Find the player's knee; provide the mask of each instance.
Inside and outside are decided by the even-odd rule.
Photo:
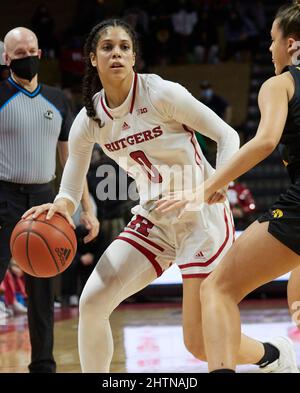
[[[79,313],[81,317],[87,317],[90,315],[100,315],[104,312],[103,309],[103,305],[106,304],[101,298],[101,293],[98,293],[97,296],[93,293],[91,293],[83,292],[80,298],[79,303]]]
[[[102,285],[96,286],[88,282],[85,287],[80,298],[79,305],[79,312],[81,316],[88,317],[91,315],[95,317],[96,315],[103,318],[108,318],[114,309],[123,299],[121,295],[120,286],[120,280],[116,277],[112,277],[108,280],[106,280],[105,285],[102,281]]]
[[[208,304],[214,297],[219,296],[224,296],[222,295],[226,293],[226,287],[223,282],[222,282],[217,278],[216,278],[211,275],[206,278],[202,284],[200,290],[200,300],[202,305]]]
[[[89,297],[83,294],[82,294],[79,300],[79,312],[80,316],[85,316],[86,313],[91,309],[91,305],[92,303],[89,298]]]
[[[198,337],[189,336],[185,336],[184,339],[184,343],[187,350],[196,358],[202,361],[206,361],[206,356],[205,352],[204,343],[202,339]]]
[[[212,278],[212,276],[208,276],[203,282],[201,285],[200,292],[200,297],[201,303],[205,302],[213,293],[216,293],[222,290],[220,286],[218,286],[218,280]]]
[[[200,298],[202,305],[208,304],[212,300],[216,297],[231,297],[234,301],[238,302],[242,297],[242,293],[237,285],[233,285],[233,280],[226,280],[226,278],[219,275],[212,274],[206,278],[202,284],[200,290]]]

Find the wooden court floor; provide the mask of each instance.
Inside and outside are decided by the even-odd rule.
[[[148,303],[128,304],[124,303],[114,312],[111,318],[115,347],[115,351],[111,368],[111,372],[183,372],[207,372],[206,364],[196,359],[187,352],[183,344],[181,322],[181,303]],[[252,337],[263,340],[280,335],[288,335],[293,339],[297,354],[298,362],[300,366],[300,334],[294,326],[288,313],[285,302],[281,301],[247,301],[241,305],[242,315],[243,331]],[[0,324],[0,372],[7,373],[22,372],[26,373],[30,355],[30,347],[26,316],[7,318],[5,323]],[[64,308],[55,310],[56,321],[55,326],[55,356],[58,367],[58,372],[69,373],[75,373],[80,372],[80,368],[77,347],[78,308]],[[240,366],[237,371],[244,372],[259,372],[256,366]]]

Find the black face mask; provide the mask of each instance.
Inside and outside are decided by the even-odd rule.
[[[10,67],[9,65],[10,68],[19,78],[31,81],[36,74],[38,73],[39,65],[39,60],[38,56],[31,56],[23,58],[11,60]]]

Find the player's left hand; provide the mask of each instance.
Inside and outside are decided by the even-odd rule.
[[[224,203],[226,200],[226,188],[217,191],[210,195],[205,194],[205,189],[201,186],[196,189],[196,191],[192,190],[186,190],[177,192],[173,192],[162,198],[155,203],[155,211],[159,212],[163,214],[179,209],[180,211],[178,218],[181,218],[184,212],[188,210],[192,211],[195,206],[199,207],[200,204],[205,202],[209,204],[220,203]]]
[[[228,189],[225,188],[221,189],[212,194],[207,200],[206,202],[210,205],[217,203],[223,203],[226,201],[227,197],[227,190]]]
[[[82,211],[80,217],[80,223],[85,226],[85,228],[90,232],[84,238],[84,243],[88,243],[92,240],[98,235],[100,227],[100,223],[94,213],[90,211]]]
[[[173,192],[155,202],[155,211],[164,214],[176,210],[180,210],[178,217],[179,219],[184,212],[189,208],[196,204],[198,205],[204,201],[202,193],[198,191],[196,192],[193,190],[186,190],[182,191]]]

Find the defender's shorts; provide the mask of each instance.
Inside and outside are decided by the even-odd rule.
[[[269,221],[268,232],[300,256],[300,179],[296,183],[291,185],[279,198],[267,212],[258,218],[259,223]]]
[[[222,259],[234,241],[234,227],[231,213],[228,202],[221,204],[216,204],[212,205],[204,204],[200,211],[191,212],[187,212],[180,220],[168,217],[168,215],[162,216],[155,214],[148,215],[140,205],[132,209],[134,217],[117,239],[122,240],[130,244],[143,254],[153,266],[159,277],[172,263],[177,263],[181,271],[183,278],[206,277],[216,266]]]

